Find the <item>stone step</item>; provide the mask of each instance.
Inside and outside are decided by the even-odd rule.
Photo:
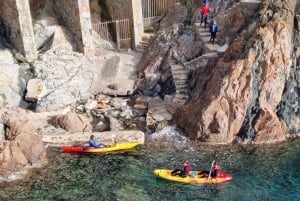
[[[217,58],[218,56],[219,55],[215,52],[211,52],[209,53],[208,53],[201,55],[201,57],[208,58]]]
[[[188,89],[189,87],[188,83],[186,82],[184,83],[173,83],[175,84],[175,88],[179,90],[180,88],[180,90],[184,89]]]
[[[260,4],[261,2],[261,0],[241,0],[238,2],[242,4],[243,3],[247,3]]]
[[[207,53],[212,52],[216,52],[220,47],[217,43],[216,45],[216,41],[215,44],[210,43],[206,43],[205,46],[205,47],[207,51],[204,52],[209,52]]]
[[[173,73],[173,78],[183,79],[187,79],[188,77],[188,72],[173,72],[172,75]]]
[[[182,76],[176,75],[178,76],[173,76],[173,79],[176,81],[182,81],[187,80],[189,76],[186,74],[184,75],[180,75]]]
[[[176,94],[180,94],[185,96],[189,96],[187,95],[189,92],[189,90],[176,90]]]
[[[180,90],[184,89],[188,89],[189,87],[188,82],[180,83],[175,83],[174,81],[175,87],[176,89]]]
[[[176,93],[174,97],[175,99],[179,99],[185,101],[188,99],[188,96],[183,94],[178,94]]]
[[[176,97],[175,96],[172,100],[172,102],[179,104],[177,105],[181,105],[185,104],[186,100],[187,99],[183,99]]]
[[[170,67],[172,68],[172,72],[188,72],[188,70],[187,70],[183,67],[181,65],[180,69],[179,67],[173,68],[175,67]]]
[[[189,87],[187,80],[188,81],[187,79],[185,82],[174,82],[174,83],[176,87],[176,89],[180,90],[179,89],[181,90],[182,89],[188,89]]]
[[[179,84],[178,85],[187,83],[188,79],[183,79],[173,78],[175,84]]]
[[[176,64],[171,64],[172,71],[177,70],[185,69],[182,65]]]
[[[189,94],[189,89],[188,88],[182,89],[177,89],[177,86],[176,89],[176,93],[181,94],[185,94],[185,95]]]

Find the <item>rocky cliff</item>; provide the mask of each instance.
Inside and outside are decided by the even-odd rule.
[[[299,121],[299,92],[298,43],[298,16],[299,4],[296,0],[282,1],[265,1],[261,2],[257,10],[251,14],[244,12],[240,9],[228,9],[234,6],[236,2],[224,5],[230,14],[231,18],[230,26],[220,25],[224,29],[219,31],[226,33],[229,40],[229,47],[223,54],[219,54],[217,58],[203,67],[199,63],[192,72],[190,85],[191,89],[190,98],[176,114],[176,122],[190,138],[210,143],[225,144],[235,142],[272,143],[286,140],[286,136],[299,135],[300,130]],[[147,75],[161,73],[160,69],[166,69],[168,64],[164,63],[154,69],[153,62],[142,70],[144,74],[140,79],[140,83],[146,80]],[[137,86],[137,90],[141,86],[145,88],[146,84]],[[238,23],[232,19],[236,15]],[[224,10],[224,8],[214,7],[215,9]],[[222,15],[217,17],[222,20]]]

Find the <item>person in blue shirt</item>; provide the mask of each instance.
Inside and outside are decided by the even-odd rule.
[[[89,146],[95,148],[102,148],[107,147],[107,146],[101,143],[97,144],[95,139],[94,135],[91,135],[90,138],[89,142]]]
[[[214,18],[210,25],[210,30],[211,36],[210,41],[213,45],[214,43],[216,38],[217,30],[218,32],[218,27],[217,23],[215,19]]]

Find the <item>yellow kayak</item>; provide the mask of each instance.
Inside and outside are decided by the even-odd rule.
[[[214,178],[209,178],[206,176],[199,174],[201,171],[191,171],[189,176],[183,177],[176,175],[177,176],[172,176],[171,174],[172,170],[162,169],[155,169],[153,173],[154,173],[154,175],[158,177],[166,180],[179,182],[197,184],[211,184],[222,183],[228,181],[230,181],[234,178],[230,175],[225,173],[220,173],[222,174],[218,177]],[[193,175],[194,173],[194,177],[190,176]]]
[[[74,146],[62,147],[62,151],[64,152],[71,153],[104,153],[118,151],[124,150],[128,150],[132,149],[140,144],[141,143],[135,142],[131,142],[129,143],[115,144],[111,146],[107,147],[99,148],[94,148],[87,146]]]

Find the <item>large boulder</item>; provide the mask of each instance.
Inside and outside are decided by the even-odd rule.
[[[92,129],[92,127],[89,121],[86,117],[82,115],[70,112],[65,115],[56,115],[54,116],[49,119],[49,123],[58,128],[62,128],[67,131],[71,133],[80,132],[90,132]]]
[[[21,110],[12,110],[8,111],[3,111],[2,116],[2,121],[6,128],[6,132],[5,139],[1,145],[0,158],[0,175],[3,179],[7,179],[7,176],[26,170],[29,166],[29,168],[35,167],[42,164],[46,161],[45,150],[41,137],[34,126],[27,117],[25,112]]]
[[[25,92],[26,88],[26,80],[27,74],[29,70],[29,66],[25,64],[19,65],[16,64],[0,63],[0,78],[1,82],[0,87],[0,108],[3,107],[9,108],[10,107],[15,107],[19,106],[22,107],[26,107],[27,103],[23,100],[23,96]]]
[[[0,88],[0,108],[5,107],[14,107],[18,106],[25,107],[28,105],[23,100],[23,95],[26,89],[26,80],[28,76],[29,69],[29,65],[25,64],[17,65],[15,61],[12,48],[7,42],[7,41],[0,36],[0,83],[1,81]]]
[[[45,85],[42,80],[33,78],[35,79],[30,79],[27,84],[27,87],[25,99],[26,101],[30,101],[35,102],[40,99],[45,92],[46,92]]]

